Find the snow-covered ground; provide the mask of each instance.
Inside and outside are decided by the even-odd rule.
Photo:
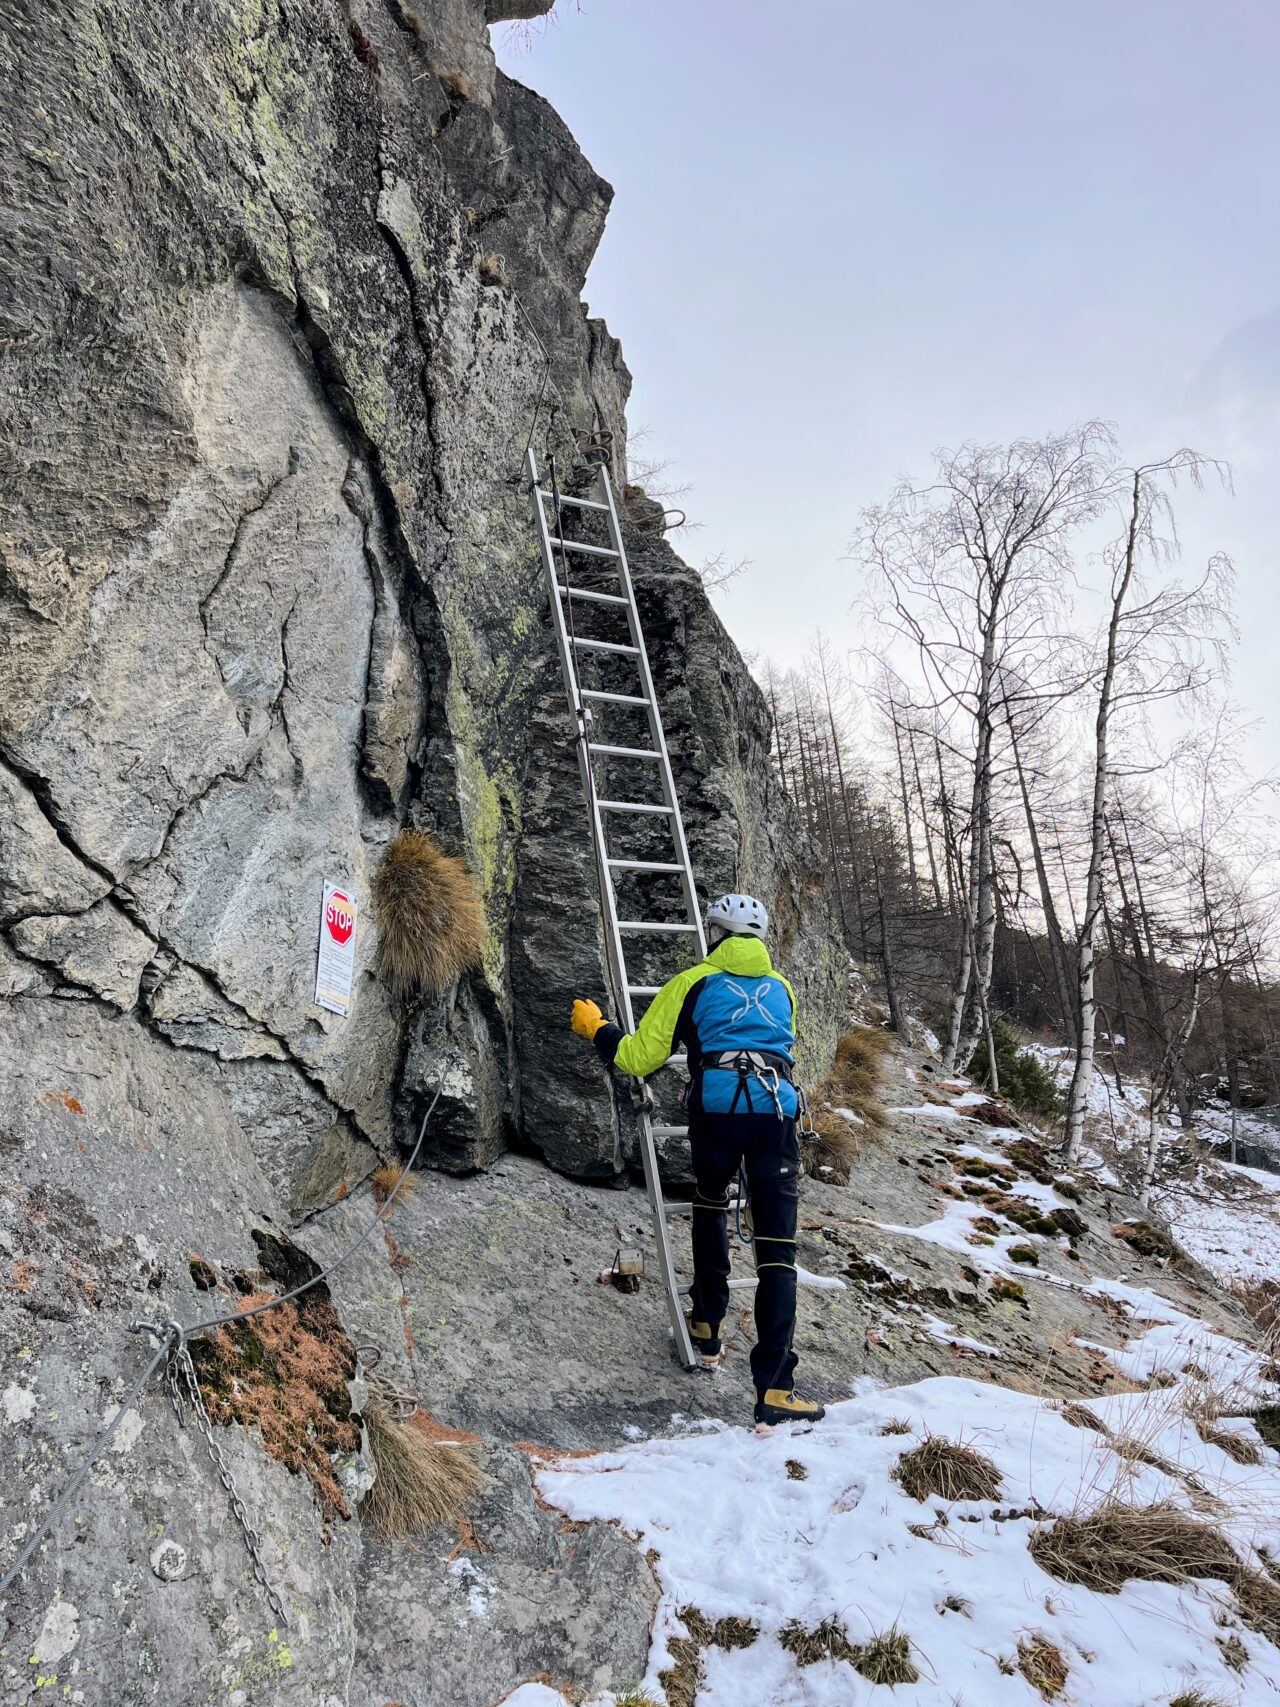
[[[1149,1289],[1108,1278],[1062,1279],[1034,1269],[1036,1279],[1107,1298],[1130,1330],[1122,1348],[1091,1347],[1139,1389],[1070,1406],[984,1382],[942,1376],[895,1388],[856,1383],[819,1426],[756,1431],[714,1422],[598,1455],[544,1461],[537,1475],[542,1498],[574,1519],[616,1521],[650,1554],[662,1590],[647,1678],[625,1707],[677,1698],[700,1707],[857,1707],[887,1699],[906,1707],[1030,1707],[1044,1698],[1072,1707],[1247,1707],[1280,1701],[1280,1650],[1244,1623],[1229,1587],[1205,1579],[1171,1585],[1131,1579],[1118,1594],[1097,1593],[1047,1574],[1028,1544],[1054,1518],[1082,1516],[1113,1501],[1131,1508],[1170,1504],[1223,1531],[1247,1566],[1264,1572],[1280,1551],[1280,1455],[1264,1447],[1244,1412],[1280,1397],[1264,1355],[1214,1330]],[[1208,1162],[1192,1184],[1167,1186],[1157,1207],[1172,1219],[1180,1242],[1221,1275],[1280,1273],[1280,1178]],[[1000,1476],[997,1496],[964,1502],[912,1498],[894,1475],[904,1454],[938,1436],[981,1452]],[[925,1226],[885,1229],[958,1251],[987,1272],[1011,1272],[1005,1238],[973,1245],[974,1202],[954,1201]],[[888,1631],[906,1636],[914,1678],[891,1691],[860,1674],[856,1650]],[[1119,1157],[1147,1134],[1142,1099],[1100,1082],[1095,1099]],[[844,1657],[803,1661],[795,1637],[824,1625],[844,1643]],[[523,1685],[504,1707],[562,1707],[564,1697],[544,1683]],[[1065,1667],[1065,1682],[1045,1693],[1030,1660],[1039,1642]],[[977,1354],[1000,1354],[925,1312],[925,1332]],[[1020,1179],[1013,1192],[1051,1208],[1054,1188]],[[919,1112],[962,1117],[973,1092]],[[717,1643],[709,1628],[733,1618],[740,1645]],[[960,1154],[998,1163],[1001,1153],[964,1142]],[[995,1145],[1019,1134],[994,1128],[981,1136]],[[1215,1441],[1243,1435],[1235,1455]]]
[[[1018,1643],[1041,1635],[1057,1647],[1069,1670],[1063,1701],[1085,1707],[1159,1707],[1196,1685],[1223,1704],[1280,1700],[1280,1652],[1241,1625],[1221,1585],[1129,1583],[1119,1595],[1093,1593],[1046,1575],[1027,1551],[1036,1511],[1080,1515],[1116,1493],[1139,1504],[1220,1502],[1231,1539],[1247,1559],[1255,1547],[1280,1548],[1280,1463],[1245,1467],[1199,1437],[1171,1389],[1095,1400],[1088,1408],[1121,1438],[1137,1439],[1175,1473],[1123,1457],[1104,1436],[1070,1424],[1055,1405],[979,1382],[939,1378],[838,1403],[818,1428],[785,1427],[765,1436],[736,1427],[553,1464],[538,1475],[542,1497],[574,1518],[616,1520],[653,1553],[663,1594],[645,1692],[660,1700],[670,1638],[684,1635],[679,1609],[694,1606],[708,1619],[747,1618],[760,1632],[750,1648],[705,1650],[698,1707],[860,1707],[884,1695],[842,1659],[801,1666],[779,1640],[792,1621],[810,1630],[833,1618],[855,1647],[895,1626],[910,1639],[917,1683],[899,1685],[890,1699],[907,1707],[1030,1707],[1039,1697],[1018,1668]],[[996,1466],[1002,1481],[998,1499],[955,1504],[911,1499],[893,1476],[900,1457],[932,1433],[977,1448]],[[1235,1636],[1249,1656],[1245,1672],[1231,1670],[1218,1643]],[[1156,1316],[1164,1304],[1147,1293],[1140,1302]],[[518,1707],[549,1707],[555,1695]]]
[[[1224,1282],[1259,1278],[1280,1280],[1280,1175],[1232,1164],[1216,1155],[1206,1157],[1185,1177],[1163,1178],[1159,1169],[1151,1203],[1187,1252]],[[1126,1082],[1120,1092],[1112,1078],[1096,1071],[1087,1099],[1093,1143],[1081,1159],[1101,1184],[1120,1184],[1111,1162],[1127,1158],[1128,1172],[1136,1177],[1148,1139],[1147,1093],[1142,1086]],[[1280,1153],[1275,1123],[1243,1111],[1237,1114],[1236,1131],[1239,1141]],[[1230,1109],[1213,1106],[1196,1111],[1196,1125],[1199,1136],[1230,1137]],[[1065,1087],[1070,1071],[1070,1055],[1064,1050],[1036,1043],[1030,1049]],[[1178,1127],[1166,1121],[1158,1126],[1157,1142],[1160,1155],[1167,1157],[1185,1136]]]

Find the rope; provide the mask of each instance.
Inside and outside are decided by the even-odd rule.
[[[414,1148],[393,1190],[363,1232],[330,1266],[289,1291],[258,1306],[185,1327],[177,1322],[151,1323],[135,1322],[128,1331],[161,1334],[164,1342],[129,1391],[113,1417],[76,1468],[63,1491],[0,1584],[0,1598],[9,1590],[49,1531],[54,1527],[83,1481],[103,1453],[121,1421],[161,1365],[167,1364],[192,1336],[235,1322],[246,1320],[287,1303],[338,1272],[383,1222],[411,1171],[421,1149],[429,1122],[444,1088],[442,1081],[424,1114]]]

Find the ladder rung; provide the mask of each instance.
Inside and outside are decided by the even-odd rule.
[[[611,703],[648,707],[651,703],[646,697],[623,694],[601,690],[579,689],[579,698]]]
[[[663,923],[642,921],[618,921],[618,930],[633,933],[696,934],[696,927],[688,924]]]
[[[607,513],[607,506],[599,502],[571,496],[566,494],[560,494],[559,501],[562,505],[571,505],[578,508],[599,511]],[[539,496],[549,502],[555,503],[555,494],[542,488],[538,488]]]
[[[605,800],[597,800],[598,808],[603,811],[614,811],[624,813],[658,815],[671,815],[673,808],[666,805]]]
[[[599,755],[656,761],[660,761],[662,757],[660,750],[634,748],[597,743],[587,743],[588,752]]]
[[[559,584],[557,589],[562,598],[568,597],[624,607],[628,605],[628,600],[621,595],[597,592],[575,587],[569,587]]]
[[[634,996],[652,996],[657,994],[661,986],[657,986],[628,984],[628,993]]]
[[[639,656],[639,649],[632,645],[607,642],[573,637],[570,644],[578,648],[634,656]]]
[[[609,858],[606,863],[612,868],[670,873],[684,873],[685,867],[678,864],[621,858]]]
[[[567,539],[562,539],[558,536],[553,536],[552,541],[553,548],[559,550],[569,550],[588,555],[612,559],[617,559],[619,554],[616,550]]]
[[[655,1137],[679,1137],[688,1136],[688,1125],[653,1124],[650,1129]]]

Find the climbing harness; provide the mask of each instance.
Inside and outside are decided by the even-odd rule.
[[[700,959],[707,955],[704,926],[657,699],[607,466],[611,440],[605,431],[578,438],[595,473],[598,497],[588,498],[563,492],[554,455],[549,457],[545,485],[531,445],[525,456],[563,679],[574,730],[581,785],[588,814],[604,928],[606,972],[618,1021],[626,1032],[635,1031],[635,1003],[657,996],[662,984],[629,973],[625,939],[688,940]],[[671,1217],[693,1214],[694,1203],[665,1201],[659,1174],[655,1140],[687,1137],[689,1127],[656,1120],[653,1093],[645,1082],[633,1078],[629,1088],[639,1127],[641,1159],[653,1222],[658,1264],[679,1361],[689,1370],[701,1363],[688,1335],[684,1302],[690,1289],[677,1279],[668,1223]],[[672,878],[679,898],[643,898],[622,915],[618,887],[634,874]],[[633,845],[615,854],[618,822],[647,824],[664,835],[664,857],[636,857]],[[596,719],[617,713],[645,720],[648,746],[605,740]],[[583,684],[581,666],[586,658],[632,672],[625,692],[612,680],[607,688]],[[787,1058],[756,1050],[761,1075],[781,1116],[778,1084],[793,1071]],[[628,783],[601,791],[595,768],[606,765],[630,777],[646,773],[657,780],[656,792]],[[579,631],[587,612],[624,619],[626,639]],[[566,515],[602,527],[607,545],[565,534]],[[740,1183],[735,1213],[746,1250],[755,1249],[743,1221],[745,1177]],[[732,1289],[755,1288],[755,1275],[730,1279]],[[699,1066],[674,1053],[665,1065]],[[740,988],[740,998],[750,1006],[755,998]],[[597,571],[589,585],[583,575]]]
[[[183,1403],[190,1408],[227,1495],[233,1513],[241,1528],[254,1572],[272,1610],[281,1623],[289,1622],[280,1596],[269,1581],[261,1555],[261,1539],[250,1522],[233,1477],[214,1438],[188,1342],[198,1334],[245,1321],[285,1304],[321,1283],[340,1270],[384,1222],[421,1152],[430,1120],[444,1088],[442,1080],[423,1115],[416,1141],[392,1191],[357,1238],[329,1265],[295,1287],[256,1306],[186,1326],[172,1320],[131,1323],[129,1333],[147,1333],[162,1342],[149,1363],[133,1383],[111,1419],[75,1469],[59,1497],[0,1582],[0,1599],[8,1591],[69,1505],[76,1491],[101,1457],[125,1415],[144,1392],[155,1372],[163,1366],[166,1389],[180,1426],[185,1426]]]
[[[715,1070],[735,1072],[738,1078],[729,1110],[730,1115],[736,1111],[740,1100],[745,1100],[749,1111],[753,1108],[748,1082],[754,1080],[770,1096],[778,1119],[786,1118],[779,1095],[779,1085],[784,1081],[794,1086],[794,1066],[787,1056],[771,1051],[755,1049],[733,1049],[705,1053],[699,1056],[696,1067],[698,1071]]]

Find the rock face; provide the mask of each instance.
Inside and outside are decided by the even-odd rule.
[[[185,8],[15,0],[3,18],[0,156],[8,189],[0,225],[0,1147],[0,1244],[6,1564],[144,1357],[131,1320],[203,1314],[192,1259],[253,1278],[256,1231],[292,1229],[318,1261],[336,1254],[368,1217],[348,1194],[415,1132],[427,1096],[444,1085],[427,1159],[458,1174],[487,1167],[514,1143],[576,1179],[621,1180],[635,1158],[628,1112],[563,1024],[571,996],[605,989],[585,822],[521,464],[549,354],[548,397],[535,431],[570,480],[588,439],[605,448],[620,491],[628,377],[618,345],[580,299],[611,195],[545,101],[496,72],[485,25],[547,10],[547,0],[217,1]],[[0,1664],[0,1699],[25,1702],[41,1677],[79,1701],[488,1701],[537,1670],[582,1688],[621,1687],[640,1672],[654,1598],[642,1571],[618,1601],[589,1602],[597,1573],[621,1580],[605,1534],[569,1544],[551,1533],[509,1453],[488,1447],[496,1486],[491,1589],[535,1607],[467,1683],[463,1658],[416,1675],[402,1645],[429,1625],[434,1653],[465,1655],[475,1600],[435,1554],[370,1553],[357,1523],[321,1524],[309,1489],[238,1428],[223,1443],[294,1617],[288,1641],[269,1639],[241,1540],[194,1439],[154,1391],[141,1403],[16,1591]],[[820,1071],[834,1034],[840,977],[829,914],[769,767],[765,706],[694,577],[642,524],[633,561],[698,874],[708,891],[751,886],[776,912],[778,952],[804,1003],[807,1071]],[[489,925],[483,968],[442,996],[401,1007],[378,975],[373,880],[386,844],[407,821],[429,829],[478,876]],[[395,1245],[373,1240],[334,1289],[336,1307],[424,1392]],[[312,1002],[322,885],[329,878],[360,901],[352,1008],[340,1018]]]

